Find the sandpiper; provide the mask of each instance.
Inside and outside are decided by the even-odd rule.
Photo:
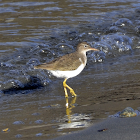
[[[79,44],[78,43],[77,50],[75,52],[59,57],[48,63],[44,63],[36,66],[33,68],[38,69],[43,69],[47,70],[53,74],[55,76],[59,78],[64,78],[63,84],[65,95],[65,97],[68,97],[67,88],[69,89],[72,96],[77,96],[72,88],[67,85],[66,83],[67,79],[74,77],[81,73],[81,72],[84,68],[86,65],[87,61],[86,52],[89,51],[93,50],[94,51],[98,51],[100,50],[91,47],[88,43],[84,42],[83,42]]]

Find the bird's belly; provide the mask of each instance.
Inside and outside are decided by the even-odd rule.
[[[52,71],[53,70],[49,71],[55,76],[59,78],[71,78],[76,76],[80,73],[82,73],[80,72],[84,69],[85,65],[83,64],[79,66],[76,70],[70,71],[58,71],[60,70]]]

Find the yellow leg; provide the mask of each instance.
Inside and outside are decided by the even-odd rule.
[[[69,89],[71,94],[73,95],[71,96],[77,96],[72,88],[67,85],[66,83],[67,79],[66,78],[63,82],[64,89],[65,93],[65,97],[68,97],[67,89],[65,88],[68,88]]]
[[[68,96],[68,95],[66,87],[66,80],[67,80],[66,78],[63,82],[63,84],[65,95],[66,99]]]

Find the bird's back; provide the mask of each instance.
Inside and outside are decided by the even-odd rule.
[[[75,53],[72,53],[59,57],[48,63],[44,63],[40,65],[36,66],[35,65],[35,69],[39,69],[54,70],[64,71],[68,70],[66,71],[76,70],[78,66],[79,67],[82,63],[84,64],[85,63],[81,61],[83,60],[81,59],[80,58],[78,54],[76,55],[74,54],[78,52],[73,52]]]

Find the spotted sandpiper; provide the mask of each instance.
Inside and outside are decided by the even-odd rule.
[[[87,61],[86,52],[91,50],[95,51],[99,51],[100,50],[91,47],[88,43],[84,42],[81,43],[77,45],[77,51],[73,52],[74,53],[67,54],[63,56],[59,57],[48,63],[44,63],[36,66],[33,68],[38,69],[45,69],[52,73],[55,76],[59,78],[64,78],[63,84],[65,95],[65,97],[68,97],[67,88],[69,89],[72,96],[77,96],[72,88],[67,85],[66,83],[67,79],[74,77],[81,73],[81,72],[84,68],[86,65]]]

